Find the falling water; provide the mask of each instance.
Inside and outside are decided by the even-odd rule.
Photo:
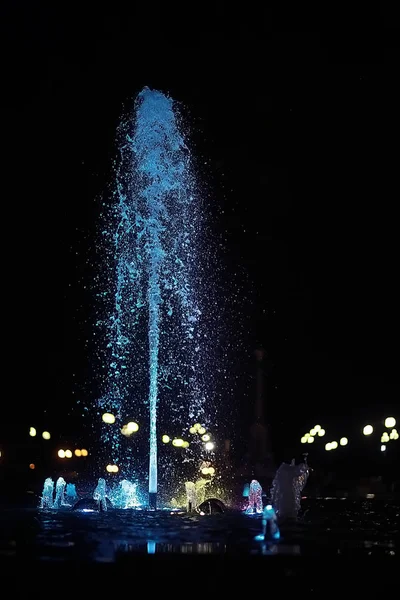
[[[212,388],[214,379],[213,366],[218,335],[218,307],[214,299],[214,283],[207,275],[218,270],[212,263],[212,253],[202,233],[203,210],[196,185],[190,153],[181,130],[180,119],[173,100],[160,92],[144,88],[136,100],[134,113],[123,119],[119,130],[120,158],[116,164],[115,203],[102,232],[107,254],[108,272],[99,295],[108,305],[110,314],[97,322],[107,330],[109,359],[103,361],[104,394],[99,402],[99,414],[105,410],[116,415],[117,421],[115,428],[103,427],[103,439],[113,462],[122,465],[120,429],[126,417],[132,416],[139,421],[149,420],[149,502],[154,505],[158,487],[157,428],[161,409],[165,422],[182,429],[195,421],[206,423],[213,406]]]

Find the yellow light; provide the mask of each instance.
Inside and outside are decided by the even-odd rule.
[[[191,434],[195,434],[197,430],[195,427],[191,427],[189,430],[189,431]]]
[[[338,447],[338,443],[336,441],[332,441],[334,442],[331,442],[331,449],[337,449]]]
[[[202,441],[206,442],[210,440],[210,436],[209,434],[205,434],[203,435],[202,436]]]
[[[310,444],[314,442],[314,437],[310,436],[307,440],[307,444],[308,443]]]
[[[319,425],[315,425],[314,428],[315,431],[318,432],[321,430],[321,426]]]
[[[381,443],[384,443],[389,442],[390,438],[392,437],[392,433],[391,431],[391,436],[389,437],[388,433],[386,432],[384,432],[381,437]]]
[[[31,437],[35,437],[37,433],[35,428],[34,427],[30,427],[29,434]]]
[[[346,437],[342,437],[340,440],[340,445],[342,446],[346,446],[348,443],[348,439]]]
[[[76,449],[74,452],[77,457],[80,457],[81,455],[81,451],[80,449]]]
[[[215,468],[213,467],[209,467],[208,471],[210,475],[214,475],[215,473]]]
[[[119,469],[117,465],[113,465],[113,472],[116,473],[120,470]]]
[[[317,435],[317,430],[314,428],[310,430],[310,436],[315,437],[316,433]]]
[[[370,425],[366,425],[363,429],[363,434],[367,436],[367,435],[371,435],[373,432],[373,427]]]
[[[323,437],[325,434],[326,433],[324,429],[320,428],[322,429],[319,429],[317,433],[319,437]]]
[[[42,434],[43,439],[48,440],[52,437],[51,436],[49,432],[48,431],[44,431]]]
[[[303,436],[307,439],[310,437],[310,433],[307,433]]]
[[[392,417],[389,417],[385,419],[385,427],[389,429],[395,427],[396,423],[396,419]]]
[[[214,443],[210,442],[207,442],[205,445],[206,450],[211,451],[214,449]]]
[[[34,463],[30,463],[32,464],[29,464],[29,468],[32,470],[36,469],[35,468],[35,464]]]
[[[201,428],[201,424],[200,423],[196,423],[193,427],[193,430],[194,428],[196,432]]]
[[[382,452],[386,451],[386,445],[381,445],[381,450]]]
[[[170,437],[167,435],[163,435],[162,438],[162,442],[165,443],[169,443],[170,441]]]
[[[134,433],[138,431],[139,427],[139,425],[135,422],[128,422],[128,423],[126,426],[126,430],[131,433]]]
[[[201,469],[202,474],[206,475],[209,474],[209,468],[205,467]]]
[[[301,442],[302,444],[307,443],[307,440],[308,438],[304,436],[301,438]]]
[[[65,451],[63,449],[59,449],[61,450],[58,450],[58,457],[61,458],[65,458]]]
[[[206,433],[206,429],[204,427],[200,427],[198,430],[199,435],[202,435]]]
[[[112,473],[114,469],[113,465],[110,465],[110,464],[106,466],[106,468],[107,472]]]
[[[332,450],[332,446],[331,443],[327,443],[325,446],[325,450],[328,451]]]
[[[181,439],[174,439],[172,442],[172,444],[176,447],[182,447],[184,443],[185,442]]]
[[[68,450],[65,451],[65,457],[68,458],[72,458],[72,451],[68,449]]]
[[[81,449],[81,456],[85,457],[88,456],[88,451],[85,449]]]
[[[185,441],[184,441],[182,445],[183,448],[185,448],[189,447],[189,442]]]
[[[103,423],[112,424],[115,422],[115,416],[110,413],[104,413],[102,416]]]

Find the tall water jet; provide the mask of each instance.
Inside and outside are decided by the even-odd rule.
[[[115,201],[110,215],[106,215],[103,233],[107,248],[108,276],[104,278],[107,288],[98,295],[107,302],[110,295],[110,282],[114,287],[113,307],[108,304],[111,315],[97,322],[107,330],[109,359],[102,364],[105,390],[99,402],[99,409],[116,415],[116,426],[103,426],[103,440],[112,460],[129,479],[133,475],[122,461],[129,462],[121,447],[120,429],[124,419],[133,417],[141,422],[149,420],[148,490],[150,507],[155,508],[158,488],[158,466],[157,429],[161,405],[164,421],[183,429],[197,421],[206,424],[215,407],[214,370],[222,371],[222,359],[215,370],[215,354],[222,321],[214,299],[215,279],[218,268],[210,264],[212,252],[201,231],[204,212],[196,187],[191,156],[180,127],[179,116],[173,101],[163,93],[146,88],[138,95],[134,112],[122,120],[119,130],[120,154],[116,169]],[[126,453],[133,451],[131,446],[126,446]]]

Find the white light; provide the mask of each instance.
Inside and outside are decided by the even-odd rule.
[[[181,439],[174,439],[172,442],[172,444],[176,447],[182,447],[184,443],[185,442]]]
[[[363,429],[363,434],[367,436],[367,435],[371,435],[373,432],[373,427],[370,425],[366,425]]]
[[[346,446],[348,443],[348,439],[345,437],[344,437],[340,439],[340,445],[342,446]]]
[[[65,453],[65,457],[68,458],[72,458],[72,451],[70,450],[66,450]]]
[[[318,432],[321,430],[321,426],[319,425],[315,425],[314,428],[315,431]]]
[[[395,427],[396,423],[396,419],[392,417],[389,417],[385,419],[385,427],[389,429]]]
[[[58,456],[61,458],[65,458],[65,451],[63,449],[59,449],[61,450],[58,450]]]
[[[386,451],[386,445],[381,445],[381,450],[382,452]]]
[[[206,450],[210,451],[214,449],[214,443],[212,442],[207,442],[205,445]]]

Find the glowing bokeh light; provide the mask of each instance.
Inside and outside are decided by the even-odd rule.
[[[65,458],[65,451],[62,449],[58,450],[58,454],[57,452],[59,458]]]
[[[301,442],[302,444],[307,443],[307,440],[308,438],[304,436],[301,438]]]
[[[346,446],[348,443],[348,438],[344,437],[342,437],[339,442],[341,446]]]
[[[366,425],[363,429],[363,433],[365,436],[370,435],[373,433],[373,427],[370,425]]]
[[[88,456],[88,451],[85,449],[81,449],[81,456],[86,457]]]
[[[51,436],[49,432],[48,431],[44,431],[42,434],[43,439],[48,440],[52,437]]]
[[[206,433],[206,429],[204,427],[200,427],[198,430],[198,434],[201,435],[205,434]]]
[[[33,470],[35,469],[35,465],[34,463],[30,463],[29,466],[30,469]]]
[[[77,457],[81,457],[81,450],[79,449],[75,449],[75,451],[74,452]]]
[[[381,445],[381,450],[382,452],[386,451],[386,445]]]
[[[166,444],[170,442],[170,437],[167,435],[163,435],[162,438],[162,442]]]
[[[390,438],[389,434],[386,432],[384,432],[381,437],[381,443],[385,443],[389,442]]]
[[[190,433],[192,434],[196,434],[197,430],[195,427],[191,427],[189,430]]]
[[[201,428],[201,424],[200,423],[196,423],[193,427],[193,428],[196,432]]]
[[[323,437],[325,434],[326,433],[324,429],[322,428],[321,428],[317,431],[317,435],[320,437]]]
[[[328,451],[332,450],[332,446],[330,442],[325,445],[325,450]]]
[[[173,445],[176,447],[182,447],[184,443],[184,442],[181,438],[175,439],[177,438],[173,439],[172,444]]]
[[[332,441],[331,444],[331,449],[333,449],[333,450],[338,448],[338,443],[336,441]]]
[[[210,441],[210,436],[209,434],[205,434],[203,435],[202,436],[202,441],[205,442]]]
[[[215,468],[213,467],[209,467],[209,470],[208,471],[210,475],[214,475],[215,473]]]
[[[36,429],[34,427],[30,427],[29,434],[31,437],[35,437],[37,433]]]
[[[102,415],[102,419],[104,423],[109,424],[113,424],[115,421],[115,417],[113,414],[109,413],[105,413]]]
[[[317,424],[317,425],[314,426],[314,430],[317,432],[319,432],[321,430],[321,426]]]
[[[308,436],[307,443],[308,443],[310,444],[314,442],[314,437],[310,436],[309,438]]]
[[[205,445],[206,450],[211,451],[214,449],[214,443],[212,442],[207,442]]]
[[[309,432],[311,437],[315,437],[316,433],[317,435],[317,430],[314,428],[309,431],[311,432]]]
[[[108,464],[106,467],[107,472],[112,473],[118,473],[119,469],[117,465]]]
[[[385,427],[389,429],[395,427],[396,423],[396,419],[392,417],[387,417],[385,420]]]
[[[68,458],[72,458],[73,455],[71,450],[67,449],[65,452],[65,457]]]
[[[182,445],[183,448],[188,448],[189,446],[189,442],[185,441],[184,441]]]
[[[137,432],[139,429],[139,425],[135,422],[128,422],[126,426],[127,431],[133,433]]]

